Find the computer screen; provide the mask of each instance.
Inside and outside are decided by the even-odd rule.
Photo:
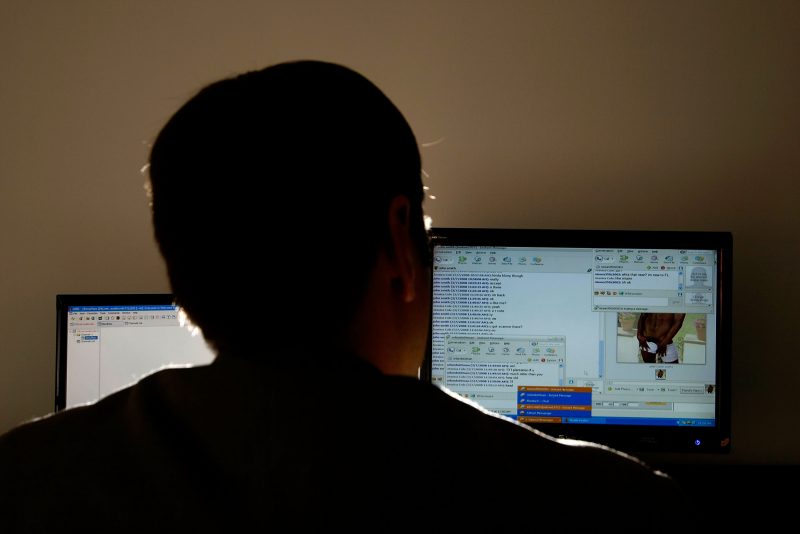
[[[433,261],[431,338],[423,377],[491,410],[557,436],[595,441],[631,451],[728,451],[730,446],[730,404],[732,235],[724,232],[677,232],[455,229],[432,229]]]
[[[207,364],[213,361],[214,353],[207,345],[200,332],[187,321],[169,294],[129,294],[107,295],[57,295],[56,411],[93,402],[134,383],[146,375],[163,368]]]

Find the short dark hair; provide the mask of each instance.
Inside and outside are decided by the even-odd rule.
[[[153,225],[177,302],[203,331],[207,340],[220,349],[248,336],[251,331],[275,327],[275,334],[289,336],[300,331],[332,334],[344,327],[360,301],[379,246],[388,234],[387,215],[388,202],[396,195],[406,195],[412,204],[412,223],[421,245],[425,239],[421,208],[423,197],[419,148],[410,126],[395,105],[367,78],[341,65],[315,61],[303,61],[280,64],[213,83],[203,89],[178,110],[159,133],[150,155]],[[281,318],[278,325],[263,324],[267,315]]]

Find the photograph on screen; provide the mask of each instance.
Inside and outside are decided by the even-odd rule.
[[[691,313],[686,314],[664,313],[645,313],[621,312],[617,315],[617,352],[616,359],[618,363],[673,364],[689,364],[704,365],[706,361],[706,328],[707,314]],[[666,379],[659,375],[656,379]]]

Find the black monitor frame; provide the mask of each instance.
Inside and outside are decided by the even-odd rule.
[[[729,452],[731,443],[731,425],[732,305],[733,234],[726,232],[598,230],[535,230],[513,229],[435,228],[431,230],[431,247],[438,245],[508,246],[514,247],[629,248],[710,249],[718,252],[717,272],[718,288],[715,316],[717,337],[716,384],[717,389],[715,427],[698,427],[559,424],[553,423],[530,425],[548,434],[560,437],[592,441],[630,452]],[[431,380],[431,345],[429,336],[428,351],[421,372],[422,380]]]

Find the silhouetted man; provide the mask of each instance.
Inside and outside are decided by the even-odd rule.
[[[153,145],[150,167],[154,232],[166,262],[174,295],[219,354],[211,366],[161,371],[89,407],[73,409],[14,430],[0,439],[0,524],[4,530],[64,531],[87,526],[109,531],[180,530],[409,530],[423,523],[452,530],[491,527],[493,531],[556,523],[570,529],[601,528],[651,530],[653,499],[675,493],[671,482],[630,458],[587,443],[557,441],[505,418],[488,413],[415,377],[426,347],[430,309],[430,268],[422,210],[421,164],[416,140],[404,117],[374,84],[348,68],[320,62],[299,62],[279,65],[212,84],[191,99],[168,121]]]

